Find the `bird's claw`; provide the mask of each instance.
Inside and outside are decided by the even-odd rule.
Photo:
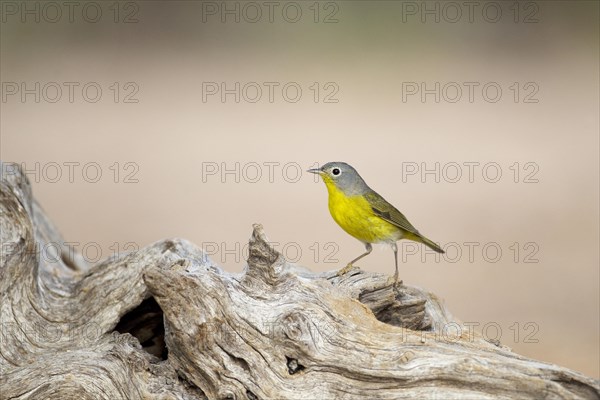
[[[403,285],[403,281],[402,280],[398,281],[399,280],[395,279],[393,284],[392,287],[393,290],[396,295],[398,296],[401,294],[400,290],[400,286]]]

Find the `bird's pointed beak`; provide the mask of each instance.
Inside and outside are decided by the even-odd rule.
[[[316,168],[315,169],[311,169],[307,170],[307,172],[315,174],[321,174],[322,171],[320,169]]]

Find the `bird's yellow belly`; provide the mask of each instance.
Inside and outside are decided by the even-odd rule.
[[[340,192],[336,190],[329,192],[329,209],[333,218],[342,229],[360,241],[368,243],[391,242],[399,240],[402,236],[402,231],[395,226],[374,214],[368,201],[361,196],[346,196]]]

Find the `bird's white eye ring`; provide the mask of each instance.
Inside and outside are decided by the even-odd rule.
[[[341,174],[341,170],[338,168],[333,168],[332,171],[332,175],[337,176],[339,176]]]

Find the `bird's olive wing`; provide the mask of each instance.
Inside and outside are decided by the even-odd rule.
[[[402,229],[420,236],[418,231],[407,219],[403,214],[376,192],[373,191],[365,194],[365,197],[371,206],[372,209],[375,214],[388,222]]]

